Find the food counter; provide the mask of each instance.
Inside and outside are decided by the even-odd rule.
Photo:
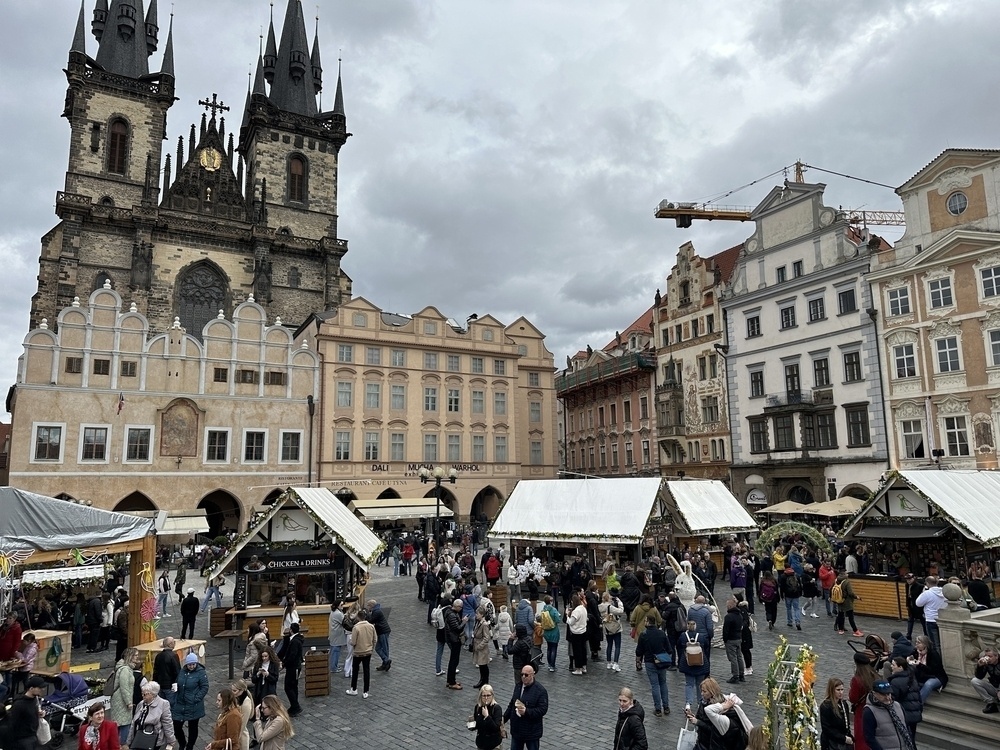
[[[284,608],[280,607],[250,607],[245,609],[230,609],[226,614],[239,618],[239,627],[234,621],[234,629],[241,629],[245,634],[248,623],[257,621],[262,618],[266,620],[271,639],[280,639],[282,635],[282,627]],[[300,618],[300,627],[306,638],[326,638],[329,630],[329,617],[331,613],[331,606],[327,604],[312,605],[300,604],[295,608]]]

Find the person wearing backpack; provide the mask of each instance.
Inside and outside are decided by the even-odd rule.
[[[140,652],[134,648],[127,648],[123,654],[122,658],[116,665],[104,686],[104,696],[111,696],[106,717],[118,727],[120,744],[124,744],[128,734],[136,703],[136,694],[140,686],[137,680],[142,681],[141,673],[136,677],[138,667],[141,662]]]
[[[833,617],[836,613],[836,608],[831,597],[832,589],[836,582],[837,575],[829,560],[824,560],[821,565],[818,571],[818,575],[822,590],[822,596],[825,603],[826,611],[828,617]]]
[[[617,672],[621,671],[619,663],[621,649],[622,631],[621,616],[625,613],[624,604],[618,596],[618,589],[614,588],[604,593],[602,597],[602,601],[598,608],[601,622],[604,631],[606,643],[606,668]]]
[[[773,573],[769,570],[765,570],[762,574],[761,580],[758,592],[758,597],[765,607],[765,617],[768,623],[769,630],[773,630],[777,616],[777,606],[780,596],[777,582],[774,577]]]
[[[555,665],[560,639],[560,633],[559,626],[562,620],[561,615],[555,607],[551,596],[545,595],[543,599],[544,603],[543,607],[539,614],[537,619],[542,629],[542,636],[547,648],[546,659],[550,673],[556,671]]]
[[[844,635],[844,621],[846,616],[853,630],[853,635],[857,637],[864,636],[857,626],[854,616],[854,601],[858,598],[854,592],[847,573],[845,572],[840,574],[831,591],[831,600],[837,604],[838,611],[835,622],[835,628],[839,634]]]
[[[787,622],[788,627],[794,626],[801,631],[801,618],[800,599],[802,592],[802,587],[800,578],[796,574],[790,566],[785,569],[781,587],[782,589],[781,593],[785,603]]]

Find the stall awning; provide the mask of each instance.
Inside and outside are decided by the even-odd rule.
[[[672,480],[666,482],[666,488],[683,525],[690,534],[694,535],[716,533],[744,533],[758,530],[758,525],[736,497],[729,490],[723,482],[716,480]]]
[[[762,508],[756,511],[757,514],[769,514],[784,515],[801,514],[807,512],[809,506],[792,501],[788,500],[773,505]]]
[[[37,586],[67,584],[77,585],[88,582],[105,580],[105,568],[103,564],[93,565],[62,567],[25,571],[21,577],[21,584],[27,586]]]
[[[967,538],[977,541],[987,548],[1000,547],[1000,514],[996,510],[1000,494],[1000,472],[981,470],[929,470],[890,471],[884,484],[850,521],[845,530],[845,535],[877,537],[890,526],[907,526],[904,520],[908,517],[936,520],[951,525]],[[860,530],[855,531],[868,518],[878,519],[882,523],[873,523]],[[926,522],[921,525],[913,524],[913,528],[925,532],[921,536],[929,536]],[[900,519],[895,524],[888,519]]]
[[[206,510],[202,508],[193,510],[175,511],[126,511],[127,515],[153,519],[157,535],[161,537],[171,536],[188,538],[192,534],[207,534],[210,530],[206,515]]]
[[[873,524],[858,531],[855,536],[864,538],[885,539],[916,539],[940,537],[947,533],[951,526],[939,526],[917,525],[912,526],[902,525],[877,525]]]
[[[662,480],[658,478],[594,478],[565,480],[523,480],[519,482],[501,509],[489,533],[489,538],[521,539],[545,542],[636,544],[642,542],[644,530],[651,515],[660,516],[659,494]]]
[[[352,501],[348,507],[355,512],[358,516],[366,521],[399,520],[407,520],[423,518],[435,518],[438,511],[438,506],[434,498],[393,498],[358,500]],[[454,516],[453,511],[441,502],[439,509],[441,518],[449,518]]]

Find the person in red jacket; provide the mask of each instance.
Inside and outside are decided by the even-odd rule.
[[[105,718],[105,705],[99,702],[91,705],[87,711],[87,721],[81,725],[78,737],[78,750],[119,750],[120,744],[118,728],[114,722]]]
[[[7,614],[3,624],[0,628],[0,661],[10,660],[14,658],[20,647],[22,639],[22,630],[15,613],[12,611]],[[0,694],[9,695],[12,690],[12,672],[4,672],[2,677],[5,690],[0,690]]]
[[[484,566],[488,585],[492,586],[497,584],[501,576],[502,570],[502,564],[497,555],[491,554],[488,558]]]
[[[822,589],[822,597],[825,604],[828,617],[833,617],[835,613],[833,611],[834,606],[831,601],[830,596],[833,585],[836,583],[837,576],[836,572],[829,561],[824,561],[820,567],[818,572],[818,576]]]

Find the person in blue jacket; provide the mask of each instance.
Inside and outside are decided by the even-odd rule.
[[[209,689],[209,682],[206,670],[195,653],[189,653],[185,657],[181,671],[177,679],[177,688],[172,708],[172,717],[177,745],[176,750],[195,750],[199,729],[199,720],[205,716],[204,701]],[[184,732],[185,723],[187,724],[187,736]]]

